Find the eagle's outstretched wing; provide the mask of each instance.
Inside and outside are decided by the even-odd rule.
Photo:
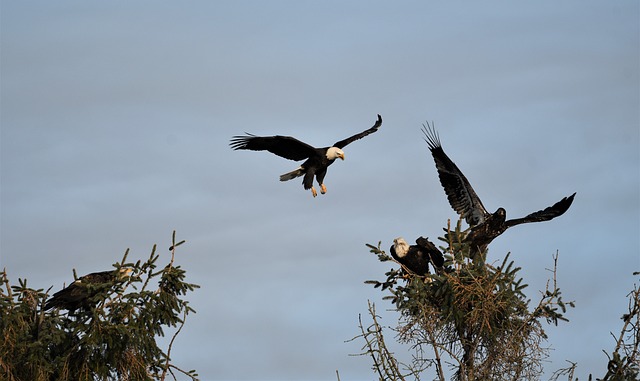
[[[249,134],[245,136],[233,136],[230,142],[231,148],[235,150],[250,150],[259,151],[266,150],[276,155],[290,160],[299,161],[308,158],[316,153],[316,148],[308,144],[289,136],[274,136],[262,137]]]
[[[547,221],[559,216],[563,214],[568,210],[572,203],[576,193],[571,194],[573,195],[564,198],[553,205],[544,209],[530,214],[522,218],[507,220],[505,224],[507,228],[513,226],[524,223],[537,222]]]
[[[332,146],[339,148],[343,148],[349,144],[366,136],[372,133],[376,132],[382,123],[382,117],[378,114],[377,116],[378,118],[374,125],[370,128],[358,134],[352,136],[346,139],[337,142]]]
[[[483,222],[489,214],[483,205],[481,201],[464,175],[452,160],[445,153],[441,145],[439,137],[434,127],[427,122],[427,126],[423,125],[423,131],[425,138],[435,162],[441,184],[444,189],[450,204],[453,209],[463,217],[470,226],[474,226]]]

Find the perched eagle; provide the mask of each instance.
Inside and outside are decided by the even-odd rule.
[[[441,269],[444,263],[444,259],[443,255],[437,247],[426,238],[420,237],[416,240],[416,245],[410,245],[401,237],[394,239],[394,243],[390,248],[390,255],[410,271],[418,275],[423,276],[429,273],[429,263],[437,270]]]
[[[335,143],[331,147],[317,148],[289,136],[274,136],[262,137],[249,134],[245,136],[233,136],[229,145],[235,150],[247,150],[260,151],[265,150],[284,158],[295,161],[305,160],[299,168],[280,176],[280,181],[285,181],[304,176],[302,184],[305,190],[311,189],[313,197],[317,197],[317,192],[313,186],[314,176],[321,189],[321,193],[325,194],[327,190],[323,182],[329,165],[339,158],[344,160],[345,156],[342,148],[353,142],[377,131],[383,122],[380,114],[372,127],[360,133]]]
[[[472,229],[464,240],[470,244],[470,255],[473,259],[476,254],[485,252],[490,242],[510,227],[525,223],[547,221],[564,214],[570,207],[576,193],[564,198],[551,206],[533,213],[521,218],[506,220],[506,212],[504,208],[498,208],[496,212],[492,214],[487,211],[467,179],[456,165],[444,152],[438,135],[433,126],[428,124],[422,129],[427,143],[435,162],[441,184],[453,209],[463,217]]]
[[[92,273],[79,278],[65,288],[55,293],[45,304],[45,311],[54,308],[59,308],[74,311],[79,308],[89,309],[93,303],[92,298],[99,294],[105,292],[115,283],[123,280],[130,275],[133,270],[130,268],[121,268],[117,270]]]

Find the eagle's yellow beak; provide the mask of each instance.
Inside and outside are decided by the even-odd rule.
[[[338,153],[338,157],[342,160],[346,159],[345,158],[345,157],[344,153]]]

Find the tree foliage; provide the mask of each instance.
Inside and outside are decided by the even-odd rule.
[[[373,357],[375,369],[381,380],[420,379],[427,369],[435,369],[435,379],[445,380],[448,373],[455,380],[531,380],[540,378],[544,359],[548,356],[543,322],[557,324],[565,320],[566,307],[573,307],[573,302],[564,302],[556,281],[556,255],[551,279],[535,304],[525,294],[526,285],[517,273],[521,270],[506,256],[498,266],[485,263],[486,253],[474,262],[469,256],[469,247],[463,242],[466,232],[462,231],[459,222],[453,231],[449,226],[442,240],[446,245],[443,249],[446,259],[445,270],[423,276],[414,275],[403,268],[393,268],[386,273],[386,279],[381,281],[374,280],[365,282],[388,293],[384,298],[390,301],[400,314],[399,323],[395,329],[399,342],[410,345],[414,352],[411,362],[401,365],[386,348],[374,305],[368,309],[374,323],[366,327],[361,323],[361,337],[365,340],[364,353]],[[394,261],[379,245],[367,245],[381,261]]]
[[[185,242],[176,243],[174,231],[170,261],[162,268],[158,263],[160,258],[155,245],[146,261],[126,262],[130,251],[126,251],[121,261],[113,264],[114,269],[129,268],[133,270],[126,281],[87,286],[99,288],[91,292],[90,308],[83,308],[73,311],[65,311],[57,308],[47,311],[43,308],[50,289],[46,291],[29,288],[26,280],[19,279],[18,285],[10,285],[6,269],[0,274],[3,285],[0,289],[0,372],[7,381],[36,380],[164,380],[168,374],[175,378],[176,371],[196,380],[198,376],[194,370],[184,371],[171,363],[171,348],[189,313],[196,313],[184,296],[200,286],[185,282],[186,272],[174,263],[176,247]],[[160,336],[164,336],[167,329],[173,330],[173,334],[167,349],[160,348],[156,340]]]
[[[636,380],[640,379],[640,288],[635,284],[633,290],[627,295],[628,299],[628,312],[622,315],[621,319],[623,324],[619,334],[616,338],[616,344],[611,355],[605,352],[609,360],[607,366],[607,372],[603,379],[604,381],[631,380]],[[634,275],[640,275],[638,272]]]
[[[627,295],[628,301],[628,311],[622,315],[621,319],[623,323],[618,335],[611,334],[615,341],[614,351],[610,354],[603,350],[608,359],[606,372],[602,378],[597,378],[598,381],[619,381],[640,380],[640,288],[634,284],[633,290]],[[553,373],[550,381],[556,381],[566,376],[568,381],[579,381],[574,376],[578,364],[569,361],[571,365],[566,368],[560,369]],[[633,274],[640,275],[640,271]],[[592,380],[591,374],[588,381]]]

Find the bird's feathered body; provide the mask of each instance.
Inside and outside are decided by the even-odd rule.
[[[324,184],[324,180],[328,167],[338,158],[344,160],[344,153],[341,149],[351,143],[377,131],[383,122],[379,114],[378,118],[373,127],[360,133],[335,143],[331,147],[316,148],[293,137],[281,135],[262,137],[249,134],[245,136],[233,136],[229,145],[235,150],[249,150],[260,151],[265,150],[284,158],[295,161],[305,160],[298,168],[280,176],[280,181],[287,181],[302,176],[304,189],[311,189],[314,198],[317,194],[313,185],[314,176],[321,189],[321,193],[326,193],[326,188]]]
[[[423,276],[429,273],[429,265],[431,264],[437,270],[443,267],[444,261],[444,257],[438,248],[426,238],[420,237],[416,240],[416,245],[410,245],[401,237],[394,239],[394,243],[390,248],[390,252],[392,257],[413,273]]]
[[[54,307],[73,311],[79,308],[88,309],[92,306],[92,298],[102,292],[106,292],[113,284],[113,283],[122,279],[129,275],[133,270],[125,267],[118,270],[98,272],[86,275],[79,278],[65,288],[55,293],[45,304],[45,311]]]
[[[467,179],[462,172],[443,150],[439,137],[435,129],[427,123],[423,130],[425,138],[435,162],[441,184],[444,189],[451,207],[472,227],[464,240],[470,244],[470,255],[473,259],[477,254],[485,252],[490,242],[500,235],[510,227],[525,223],[547,221],[564,214],[572,204],[575,193],[544,209],[530,214],[522,218],[506,220],[506,212],[504,208],[498,208],[494,214],[488,212]]]

